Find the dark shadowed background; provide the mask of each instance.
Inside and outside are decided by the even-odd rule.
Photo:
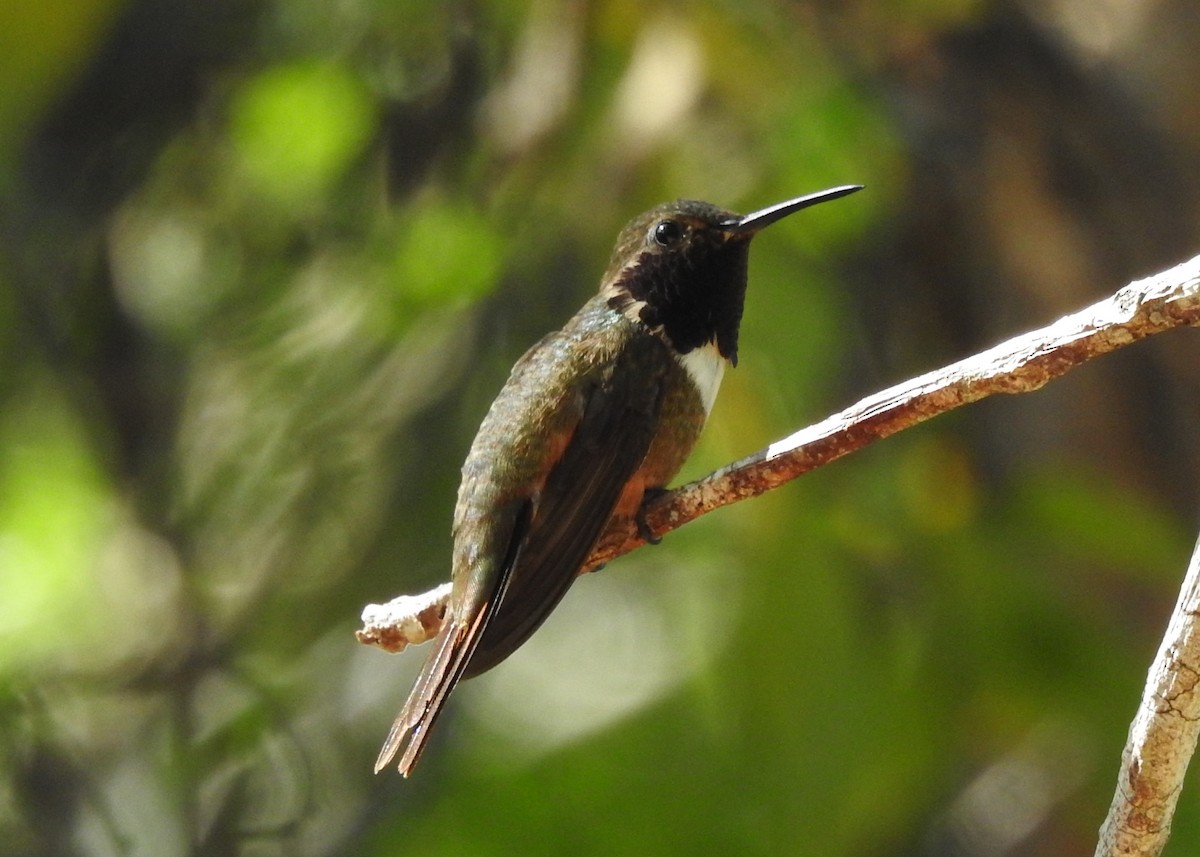
[[[445,580],[458,465],[511,362],[594,291],[619,227],[646,206],[684,195],[745,211],[834,184],[864,182],[866,192],[788,219],[756,240],[740,355],[685,479],[701,475],[887,385],[1036,327],[1200,251],[1200,17],[1193,0],[972,2],[416,2],[412,0],[8,0],[0,5],[0,841],[5,855],[823,855],[1090,855],[1114,786],[1120,749],[1200,520],[1200,342],[1182,330],[1089,365],[1031,396],[988,401],[889,440],[764,497],[709,516],[581,581],[536,639],[497,671],[461,687],[414,779],[371,774],[372,760],[425,652],[389,656],[354,642],[361,606]],[[1200,787],[1183,793],[1171,855],[1200,849]]]

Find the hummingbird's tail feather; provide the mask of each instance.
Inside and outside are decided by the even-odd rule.
[[[374,769],[377,774],[399,753],[398,770],[406,777],[412,772],[428,740],[430,733],[451,692],[463,676],[488,624],[505,597],[532,513],[532,503],[527,499],[514,504],[512,530],[494,589],[474,596],[468,587],[464,604],[455,605],[454,598],[444,625],[435,640],[434,649],[424,665],[408,698],[394,722],[377,758]]]
[[[398,765],[400,773],[407,777],[415,766],[450,693],[458,682],[475,647],[490,610],[486,606],[474,614],[470,622],[449,622],[436,639],[435,650],[425,664],[404,706],[396,718],[376,760],[374,769],[377,774],[399,753],[400,757]]]

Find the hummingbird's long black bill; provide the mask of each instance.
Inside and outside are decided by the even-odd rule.
[[[776,204],[752,213],[722,222],[718,225],[727,232],[752,234],[799,210],[824,202],[838,199],[863,189],[863,185],[844,185],[812,193]]]

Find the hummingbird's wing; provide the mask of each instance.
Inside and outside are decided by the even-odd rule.
[[[557,463],[553,465],[534,503],[525,533],[519,535],[521,546],[500,603],[496,606],[462,675],[469,678],[490,669],[515,651],[539,627],[568,590],[611,517],[624,488],[641,465],[657,429],[665,371],[655,371],[662,366],[664,344],[655,337],[637,337],[592,379],[579,423]]]

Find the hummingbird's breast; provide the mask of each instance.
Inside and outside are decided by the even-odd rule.
[[[727,361],[721,354],[715,342],[711,342],[706,345],[693,349],[687,353],[677,355],[677,359],[686,371],[700,396],[706,415],[711,413],[723,376]]]
[[[636,513],[647,490],[663,488],[673,479],[696,445],[719,387],[725,361],[718,353],[715,344],[681,355],[668,345],[671,359],[664,365],[661,389],[661,401],[657,428],[642,464],[628,482],[614,510],[614,517],[630,517]]]

